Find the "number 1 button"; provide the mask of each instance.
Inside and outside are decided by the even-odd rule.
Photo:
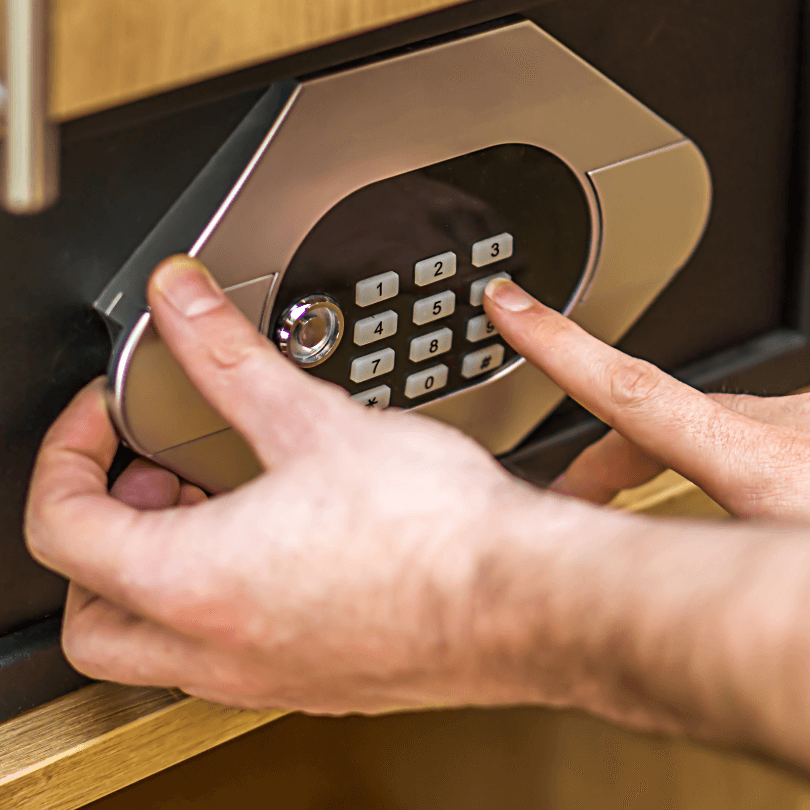
[[[391,271],[359,281],[356,285],[356,304],[361,307],[366,307],[397,296],[399,292],[399,275],[395,272]]]

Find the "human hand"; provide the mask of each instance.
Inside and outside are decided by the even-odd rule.
[[[92,677],[132,684],[179,687],[188,693],[231,705],[329,712],[485,701],[503,687],[492,679],[487,693],[485,655],[475,641],[477,580],[524,500],[538,497],[508,476],[480,447],[453,430],[412,414],[368,411],[351,402],[343,390],[312,378],[294,367],[240,315],[195,263],[168,261],[151,281],[149,293],[155,324],[198,388],[250,444],[268,472],[235,492],[208,500],[198,489],[145,462],[136,462],[107,493],[107,472],[118,443],[104,405],[101,380],[80,393],[45,438],[32,479],[25,531],[31,552],[41,562],[71,580],[63,634],[64,651],[75,666]],[[570,507],[550,502],[549,516]]]
[[[700,393],[644,361],[632,358],[592,337],[568,319],[541,304],[509,281],[496,281],[488,289],[484,307],[497,330],[515,349],[554,380],[564,391],[614,429],[581,454],[551,488],[555,492],[607,504],[618,491],[643,484],[670,467],[691,480],[735,516],[810,521],[810,394],[774,398]]]

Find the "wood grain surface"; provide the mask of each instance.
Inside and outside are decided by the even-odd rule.
[[[51,111],[56,120],[63,120],[200,80],[455,4],[460,0],[52,0],[52,84]]]
[[[233,710],[191,698],[174,691],[129,688],[111,684],[96,684],[0,725],[0,808],[6,810],[65,810],[79,807],[280,717],[281,712],[256,712]]]

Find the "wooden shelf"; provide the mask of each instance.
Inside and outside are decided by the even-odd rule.
[[[456,0],[236,0],[52,0],[52,72],[51,115],[61,121],[188,84],[460,3]]]

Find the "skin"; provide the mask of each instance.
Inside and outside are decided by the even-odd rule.
[[[234,706],[291,708],[316,713],[379,712],[412,707],[532,703],[581,708],[634,727],[698,736],[752,748],[810,770],[810,546],[806,524],[810,517],[810,398],[708,397],[597,341],[508,282],[494,282],[487,290],[485,309],[503,337],[615,430],[581,456],[548,493],[534,490],[506,474],[482,449],[455,431],[409,413],[366,411],[342,392],[293,368],[232,306],[199,264],[178,256],[158,267],[148,291],[157,328],[196,386],[251,445],[267,472],[234,492],[208,500],[202,492],[147,462],[136,462],[107,492],[107,472],[118,443],[104,405],[102,380],[79,393],[45,438],[31,484],[25,527],[28,545],[35,558],[71,581],[63,631],[63,648],[75,667],[93,677],[132,684],[179,687],[190,694]],[[621,488],[641,483],[669,466],[688,476],[744,521],[728,525],[656,521],[598,508]]]

